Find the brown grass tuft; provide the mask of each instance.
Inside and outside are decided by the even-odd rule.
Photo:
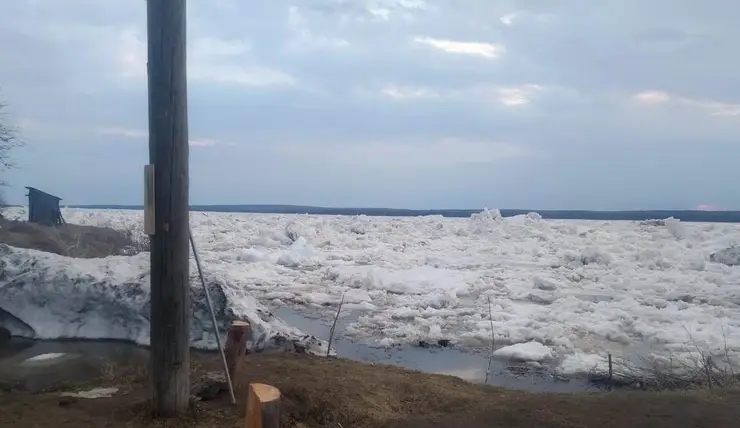
[[[101,258],[114,255],[132,255],[149,249],[148,237],[142,236],[134,231],[127,231],[123,232],[108,228],[67,224],[56,226],[47,226],[33,223],[0,219],[0,242],[14,247],[38,250],[76,258]]]

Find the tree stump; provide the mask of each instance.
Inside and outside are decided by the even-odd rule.
[[[269,385],[258,383],[251,383],[249,386],[249,392],[247,400],[246,421],[246,428],[279,428],[280,424],[280,400],[281,392],[276,388]]]
[[[233,321],[228,330],[224,352],[225,352],[226,361],[229,374],[235,392],[240,385],[240,379],[243,372],[243,367],[246,363],[247,341],[251,339],[251,332],[249,323],[244,321]]]

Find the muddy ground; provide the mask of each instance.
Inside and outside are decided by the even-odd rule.
[[[475,385],[454,377],[413,372],[397,367],[290,354],[249,355],[246,370],[240,380],[241,385],[254,381],[272,384],[280,389],[283,395],[281,409],[283,427],[384,427],[391,428],[454,427],[482,428],[487,427],[567,427],[630,428],[736,427],[740,418],[740,390],[673,392],[628,392],[567,394],[531,393]],[[47,385],[44,391],[33,393],[5,384],[0,392],[0,427],[28,428],[33,427],[174,427],[244,427],[245,395],[243,386],[237,392],[238,405],[232,406],[226,392],[205,401],[196,401],[187,417],[157,422],[151,418],[148,401],[150,394],[147,384],[146,359],[137,359],[124,366],[112,366],[104,362],[88,373],[92,380],[60,381]],[[193,354],[192,369],[194,384],[206,374],[220,371],[219,359],[215,354]],[[84,390],[97,386],[118,386],[120,391],[110,398],[74,399],[60,397],[60,391]]]

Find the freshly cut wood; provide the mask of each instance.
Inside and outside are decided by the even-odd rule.
[[[249,323],[244,321],[234,321],[230,326],[227,333],[226,343],[224,349],[228,371],[234,390],[237,391],[240,385],[240,381],[243,371],[243,367],[246,363],[247,341],[251,339],[251,331]]]
[[[281,392],[276,388],[269,385],[258,383],[251,383],[249,386],[249,392],[247,401],[246,420],[246,428],[279,428],[280,424],[280,400]]]

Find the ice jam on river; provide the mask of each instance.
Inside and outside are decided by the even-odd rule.
[[[288,305],[321,313],[329,320],[344,296],[344,311],[354,317],[338,335],[379,347],[444,341],[469,352],[489,353],[491,338],[490,304],[497,357],[550,364],[564,374],[603,370],[607,353],[624,358],[650,358],[692,363],[700,351],[732,365],[740,359],[740,268],[735,245],[740,241],[740,224],[683,223],[672,219],[641,222],[543,220],[535,213],[503,219],[497,210],[485,210],[469,218],[332,216],[205,213],[191,212],[191,223],[220,323],[235,317],[248,317],[256,329],[257,347],[288,342],[300,343],[315,352],[325,352],[326,343],[275,317],[268,307]],[[75,259],[0,244],[0,324],[15,335],[43,338],[115,338],[148,344],[149,262],[147,253],[98,259]],[[141,232],[142,212],[132,211],[64,209],[63,216],[70,223]],[[193,275],[192,288],[193,319],[191,337],[194,346],[209,348],[216,346],[202,289]],[[7,218],[23,217],[22,207],[6,212]]]

